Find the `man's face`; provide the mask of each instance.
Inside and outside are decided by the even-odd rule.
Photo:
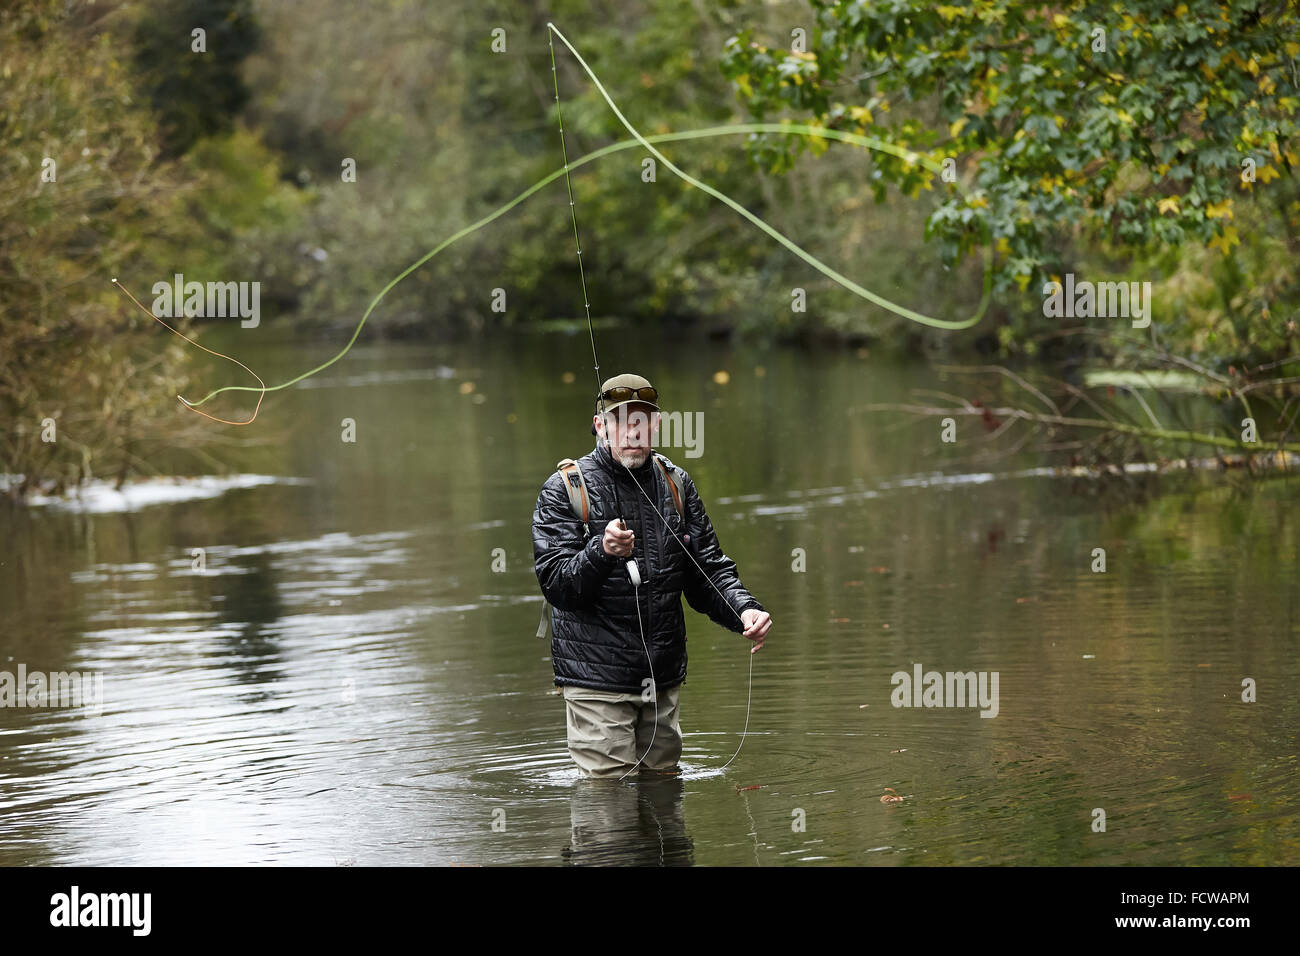
[[[650,455],[652,437],[657,432],[660,422],[660,413],[638,403],[628,403],[607,414],[608,427],[603,423],[599,414],[594,416],[593,421],[599,435],[607,437],[611,453],[620,463],[629,468],[637,468],[644,464]]]

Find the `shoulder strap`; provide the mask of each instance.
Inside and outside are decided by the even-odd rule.
[[[676,467],[664,456],[656,452],[653,458],[667,481],[676,509],[685,522],[684,495]]]
[[[590,512],[589,499],[580,466],[573,459],[565,458],[558,462],[556,466],[563,478],[563,483],[575,515],[582,521],[585,535],[590,535],[589,524]],[[552,633],[551,605],[544,600],[536,636],[540,639],[548,638]]]
[[[570,500],[571,506],[576,516],[583,522],[584,534],[589,535],[590,506],[587,491],[580,466],[573,459],[565,458],[558,462],[556,466],[564,478],[564,486]]]
[[[590,534],[589,526],[590,516],[590,501],[580,466],[573,459],[567,458],[557,462],[557,468],[564,477],[564,485],[574,512],[583,523],[585,534]],[[685,521],[684,491],[676,467],[664,456],[656,452],[653,457],[656,464],[666,479],[676,510]]]

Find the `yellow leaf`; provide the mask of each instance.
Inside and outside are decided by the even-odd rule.
[[[1006,237],[999,237],[996,244],[995,248],[998,253],[1006,255],[1010,253],[1011,248]]]
[[[1067,26],[1069,22],[1069,18],[1063,14],[1057,13],[1053,18],[1053,24],[1058,28],[1063,28]]]
[[[956,138],[967,123],[967,119],[964,115],[951,124],[950,129],[950,136]]]
[[[1272,180],[1280,177],[1280,174],[1270,166],[1264,166],[1257,169],[1257,177],[1259,181],[1266,184]]]
[[[1286,51],[1292,58],[1300,56],[1300,44],[1293,42],[1289,42],[1285,44]]]
[[[1158,202],[1158,211],[1162,214],[1169,212],[1177,214],[1179,211],[1179,200],[1177,196],[1171,196],[1163,199]]]
[[[1022,292],[1026,290],[1030,278],[1030,274],[1021,274],[1015,276],[1014,279],[1019,288]]]
[[[1221,218],[1233,219],[1234,215],[1232,208],[1232,200],[1229,198],[1221,201],[1220,203],[1207,205],[1205,211],[1206,218],[1210,219]]]
[[[1259,64],[1253,56],[1246,65],[1246,70],[1253,76],[1257,75],[1259,71]]]
[[[856,106],[850,109],[849,114],[852,119],[860,123],[867,124],[871,124],[873,121],[871,113],[866,107]]]
[[[1227,256],[1232,246],[1240,244],[1236,228],[1230,226],[1225,228],[1222,235],[1216,236],[1209,243],[1210,248],[1218,248]]]

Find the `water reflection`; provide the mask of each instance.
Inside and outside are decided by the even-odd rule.
[[[609,363],[663,361],[657,380],[679,409],[712,409],[705,455],[686,461],[724,543],[780,628],[754,662],[752,709],[744,751],[723,771],[749,715],[747,642],[688,612],[690,674],[682,696],[683,778],[613,782],[577,779],[565,750],[563,702],[554,695],[547,647],[534,639],[538,601],[528,522],[538,489],[558,458],[590,448],[583,386],[562,379],[566,350],[538,340],[525,363],[503,351],[462,354],[425,346],[353,351],[346,380],[281,394],[267,421],[291,422],[285,442],[240,450],[243,474],[298,477],[228,482],[213,495],[131,497],[135,513],[0,508],[0,666],[104,672],[105,710],[99,715],[35,709],[0,711],[0,862],[11,864],[539,864],[1296,864],[1298,697],[1276,690],[1300,684],[1300,524],[1295,481],[1236,483],[1225,477],[1148,478],[1104,499],[1095,484],[1054,477],[1035,461],[1000,462],[997,472],[945,467],[937,443],[860,415],[851,430],[810,428],[809,422],[841,423],[844,401],[881,401],[934,382],[924,368],[871,367],[790,353],[765,357],[766,379],[748,379],[745,356],[705,347],[662,353],[642,342]],[[937,670],[999,671],[1002,707],[996,720],[965,710],[892,708],[890,675],[919,661]],[[258,361],[269,381],[302,371],[298,343]],[[1113,826],[1103,840],[1088,827],[1093,807],[1105,806]],[[364,424],[356,447],[338,441],[343,416]],[[1242,678],[1259,681],[1259,703],[1240,701]],[[206,548],[206,572],[191,568],[193,547]],[[896,807],[879,803],[886,786],[906,798]],[[726,389],[710,383],[720,367],[733,369]],[[1107,572],[1092,570],[1095,548],[1106,549]],[[795,548],[806,554],[807,573],[791,570]],[[493,830],[493,809],[506,810],[507,829]]]
[[[258,552],[233,556],[230,563],[239,570],[224,579],[224,594],[213,596],[212,605],[222,619],[236,627],[218,629],[218,639],[210,653],[215,666],[222,669],[231,668],[235,682],[250,687],[239,697],[245,704],[256,705],[272,699],[275,693],[273,685],[284,677],[280,646],[275,625],[284,612],[279,579],[269,554]]]
[[[569,843],[560,851],[564,864],[574,866],[690,866],[694,864],[694,844],[687,832],[684,811],[684,785],[682,779],[654,774],[641,774],[635,784],[595,779],[583,779],[574,784],[570,802],[571,833]]]

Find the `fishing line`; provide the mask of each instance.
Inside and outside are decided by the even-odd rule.
[[[562,114],[562,110],[558,88],[558,75],[555,59],[552,35],[559,35],[562,41],[569,45],[563,36],[552,24],[548,24],[548,45],[552,61],[552,71],[558,122],[562,147],[562,156],[564,164],[564,172],[574,232],[584,304],[584,308],[589,328],[589,335],[595,363],[595,372],[601,419],[607,430],[608,424],[599,371],[599,364],[594,336],[594,328],[591,320],[589,296],[585,280],[585,270],[582,259],[582,252],[576,215],[576,204],[573,197]],[[658,711],[658,686],[653,667],[653,660],[649,652],[640,613],[639,594],[640,581],[634,562],[628,567],[634,588],[634,603],[636,604],[639,632],[650,670],[652,686],[654,690],[655,720],[652,726],[652,735],[645,751],[633,766],[620,777],[620,781],[639,767],[653,748],[659,716]],[[639,483],[628,465],[615,455],[607,437],[604,438],[611,452],[611,456],[622,465],[636,488],[650,505],[650,509],[659,519],[670,537],[676,542],[677,538],[656,505]],[[751,649],[749,664],[746,717],[741,739],[737,750],[721,769],[725,770],[738,755],[746,737],[752,702],[752,678],[753,656]],[[718,594],[724,604],[734,612],[744,629],[744,620],[699,565],[683,542],[677,541],[684,553]],[[622,514],[621,504],[618,500],[617,481],[614,486],[617,514]],[[606,95],[607,100],[622,120],[623,118],[611,100]],[[693,183],[709,191],[707,187],[692,180]],[[639,133],[632,129],[634,135],[640,138]],[[725,202],[730,200],[718,194]],[[649,148],[658,155],[657,151],[645,144]],[[689,180],[684,174],[677,171],[681,175]],[[620,523],[627,527],[621,518]],[[595,79],[588,68],[588,73]],[[624,118],[624,123],[631,128]]]
[[[982,294],[977,309],[969,318],[959,321],[939,319],[904,307],[868,290],[817,258],[726,194],[684,173],[652,145],[747,134],[773,133],[834,140],[883,153],[923,167],[940,176],[944,167],[930,158],[876,138],[820,126],[783,122],[738,123],[643,137],[624,116],[588,64],[552,23],[547,26],[569,49],[633,138],[616,142],[585,155],[548,174],[499,207],[443,240],[389,281],[370,302],[347,344],[335,356],[294,378],[264,389],[273,392],[289,387],[333,365],[350,351],[375,308],[398,283],[450,246],[482,229],[569,171],[621,151],[639,146],[648,150],[683,181],[720,201],[846,290],[905,319],[934,328],[960,330],[973,327],[982,318],[991,300],[993,261],[990,246],[981,245],[985,262]],[[185,403],[194,409],[225,391],[258,391],[248,386],[224,386],[209,393],[197,402]],[[971,197],[960,181],[951,184],[966,198]]]
[[[695,560],[684,542],[679,540],[653,502],[628,469],[630,477],[641,493],[651,505],[651,511],[659,518],[670,538],[678,543],[682,548],[683,552],[715,591],[744,627],[743,617],[733,607],[710,577]],[[725,770],[737,757],[746,738],[752,700],[752,687],[753,647],[750,651],[746,717],[740,743],[735,753],[719,770]]]
[[[229,425],[247,425],[252,423],[256,418],[267,389],[263,380],[254,372],[241,362],[229,356],[206,347],[173,328],[140,303],[131,292],[114,277],[111,281],[118,288],[139,308],[157,322],[186,341],[208,353],[230,361],[249,372],[261,385],[259,398],[251,417],[246,421],[232,421],[219,418],[202,411],[182,396],[177,395],[178,400],[197,413],[210,420]]]
[[[592,69],[553,23],[547,24],[558,111],[558,75],[555,68],[553,37],[559,37],[633,139],[616,142],[568,163],[566,152],[563,166],[544,177],[501,206],[443,240],[393,278],[373,297],[345,346],[334,357],[285,382],[270,387],[242,362],[203,346],[164,323],[141,305],[116,279],[112,280],[134,303],[170,331],[203,350],[237,364],[258,380],[260,388],[229,386],[218,387],[195,403],[177,396],[187,408],[222,424],[245,425],[253,423],[267,392],[285,389],[332,366],[350,352],[372,312],[397,284],[451,245],[477,232],[563,175],[573,208],[570,170],[623,150],[640,146],[647,150],[680,179],[723,203],[811,266],[848,291],[908,321],[940,329],[961,330],[975,326],[983,316],[991,300],[993,262],[990,247],[981,245],[985,261],[982,295],[975,313],[961,321],[944,320],[912,310],[874,293],[838,272],[730,197],[678,168],[653,145],[734,135],[770,133],[834,140],[891,155],[942,176],[943,166],[928,157],[875,138],[819,126],[787,122],[739,123],[645,137],[628,121]],[[199,407],[226,391],[259,391],[257,406],[248,421],[227,421],[201,411]],[[595,357],[594,333],[578,243],[578,253],[585,308]],[[721,592],[681,541],[683,551],[721,598]],[[676,536],[651,501],[651,509],[676,541]],[[625,464],[624,467],[643,496],[650,499]],[[959,181],[951,184],[968,200],[969,194]],[[741,743],[742,748],[750,716],[749,703]],[[749,671],[750,698],[752,702],[752,652]],[[729,765],[741,751],[740,746],[723,768]],[[576,242],[577,238],[576,210],[573,214]],[[597,359],[596,376],[599,393],[599,367]],[[602,421],[605,402],[601,396]],[[743,626],[743,618],[732,608]]]

